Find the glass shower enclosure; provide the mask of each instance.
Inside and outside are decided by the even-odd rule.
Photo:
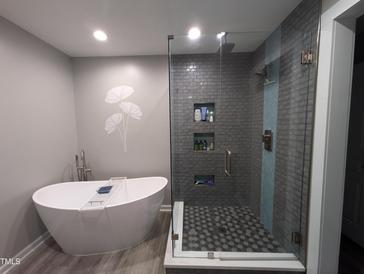
[[[274,32],[224,33],[202,36],[194,41],[185,36],[169,36],[170,118],[171,142],[172,201],[172,240],[174,257],[214,258],[238,260],[253,259],[257,260],[278,259],[288,260],[305,259],[306,214],[311,134],[314,70],[310,63],[317,39],[312,32],[292,31],[289,36],[286,29],[279,27]]]

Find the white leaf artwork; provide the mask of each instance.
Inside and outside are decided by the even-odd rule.
[[[106,103],[113,104],[119,103],[118,105],[121,112],[114,113],[105,120],[105,130],[107,134],[110,134],[117,130],[123,143],[124,152],[127,152],[127,133],[129,118],[140,120],[143,114],[139,106],[131,102],[122,100],[127,98],[134,93],[134,89],[130,86],[122,85],[110,89],[107,93],[105,100]]]
[[[119,105],[119,106],[122,110],[124,113],[128,114],[128,116],[138,120],[140,120],[142,115],[142,112],[139,106],[131,102],[121,102]]]
[[[119,124],[121,123],[123,116],[123,114],[121,113],[115,113],[110,116],[109,116],[105,122],[105,132],[106,130],[107,134],[110,134],[114,132]]]
[[[130,86],[122,85],[123,86],[118,86],[110,89],[107,93],[107,95],[105,99],[105,102],[112,104],[118,103],[123,100],[130,96],[133,92],[134,94],[134,89],[131,87]]]

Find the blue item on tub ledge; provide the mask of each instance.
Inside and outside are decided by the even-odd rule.
[[[105,194],[109,193],[112,188],[112,186],[103,186],[105,187],[100,187],[97,191],[97,193],[101,194]]]

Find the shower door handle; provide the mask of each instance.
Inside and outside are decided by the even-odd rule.
[[[224,171],[226,176],[231,176],[231,156],[232,154],[230,150],[225,150],[225,167]]]

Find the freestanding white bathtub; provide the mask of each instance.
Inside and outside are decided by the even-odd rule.
[[[141,242],[147,237],[161,206],[164,195],[164,189],[167,184],[167,179],[162,177],[147,177],[124,180],[105,206],[84,207],[100,187],[106,185],[109,181],[70,182],[51,185],[44,187],[33,194],[33,200],[40,216],[50,233],[66,254],[78,255],[88,255],[109,252],[129,248]]]

